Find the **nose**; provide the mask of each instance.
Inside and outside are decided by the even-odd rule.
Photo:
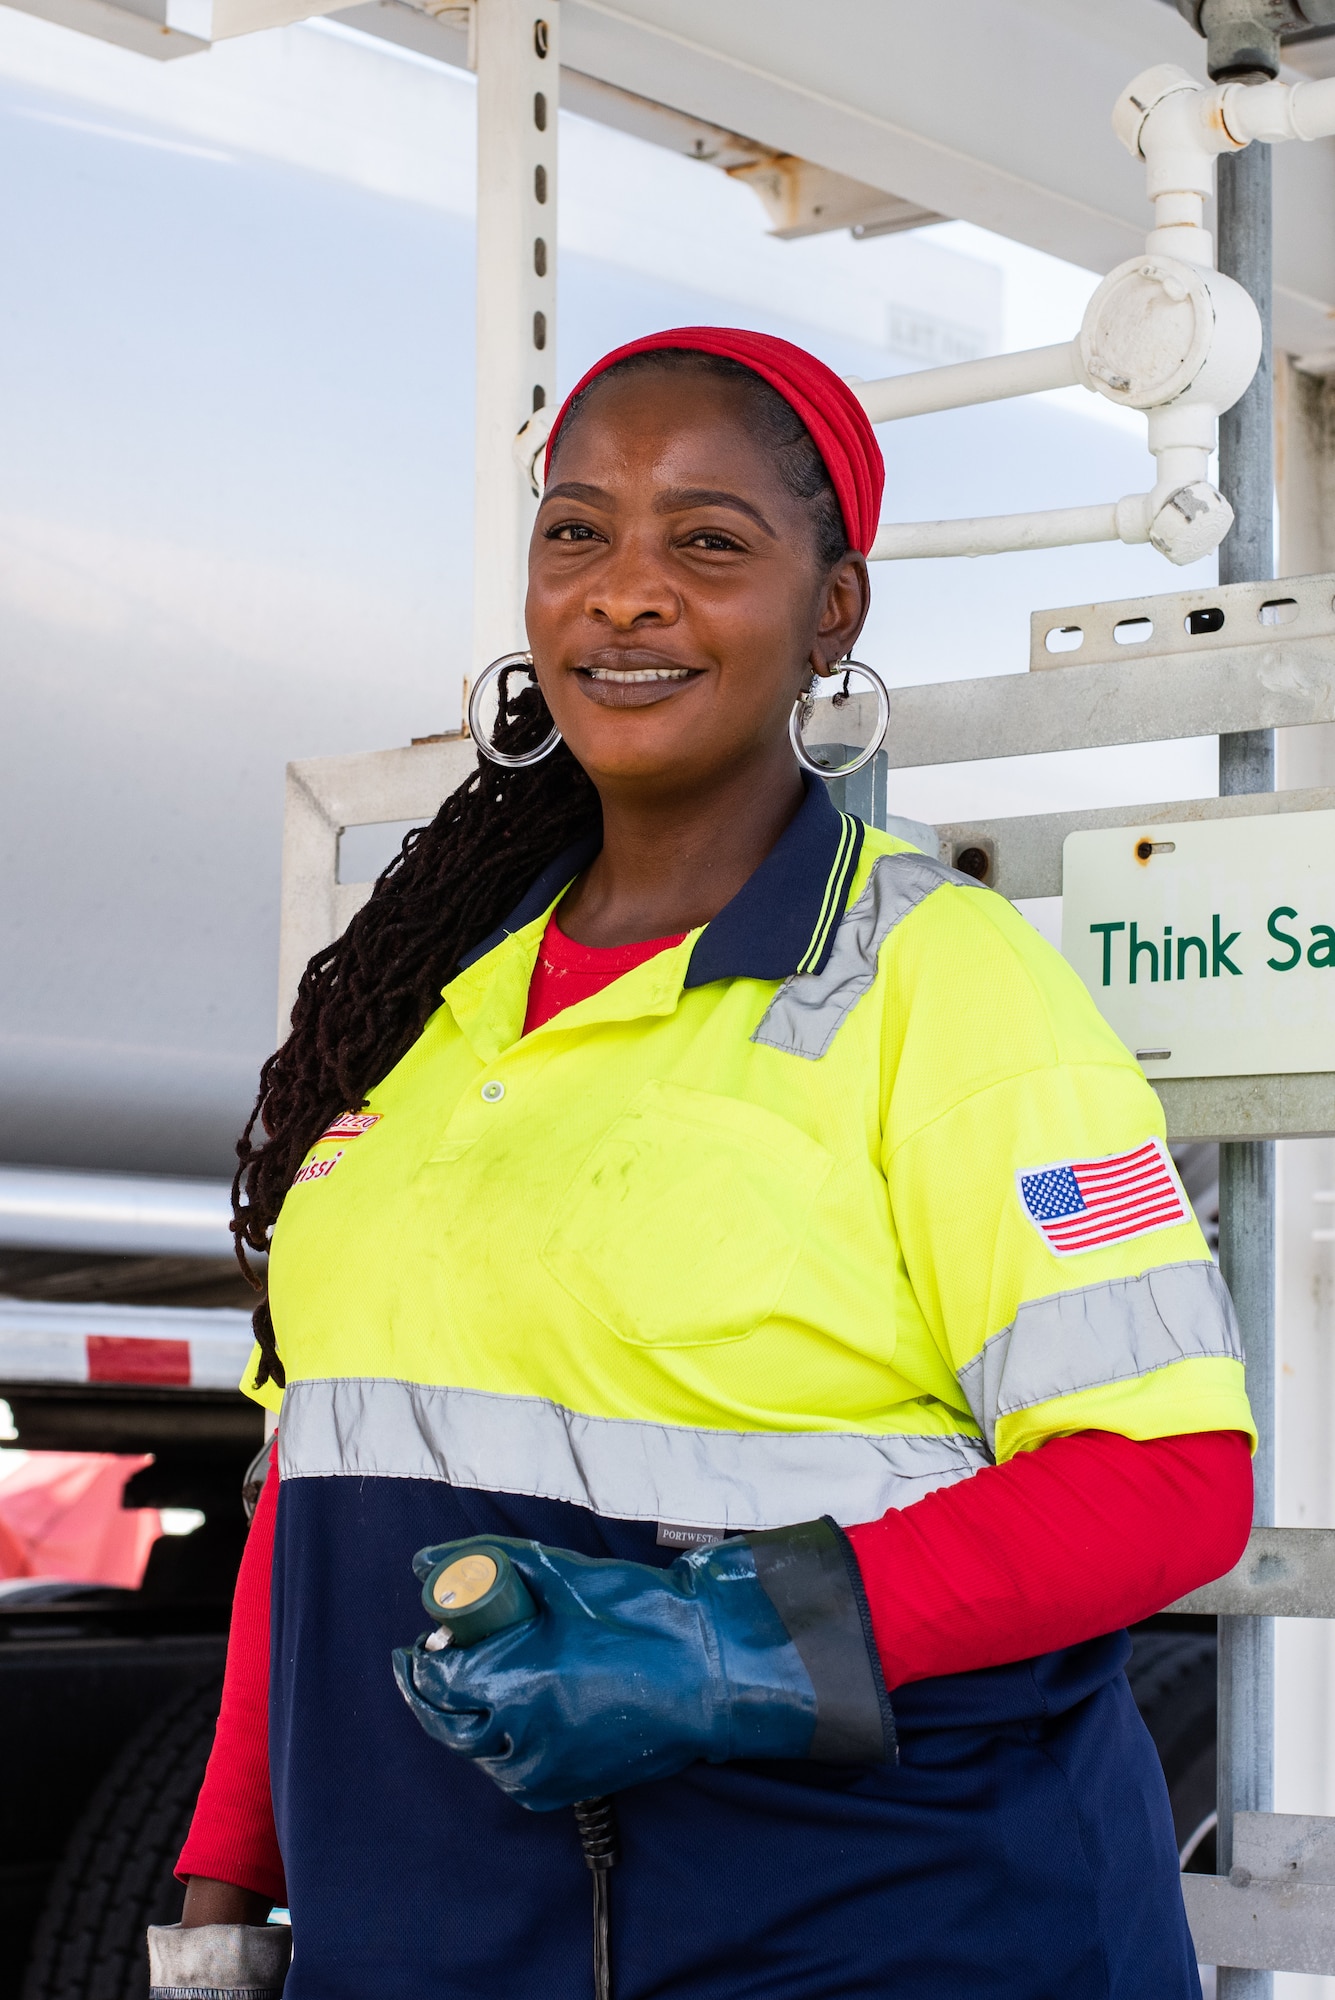
[[[679,596],[657,553],[638,537],[628,537],[614,544],[590,581],[586,602],[586,614],[616,631],[629,631],[642,626],[662,627],[676,623],[681,611]]]

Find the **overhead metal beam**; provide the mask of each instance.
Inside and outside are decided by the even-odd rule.
[[[584,103],[572,76],[561,88],[572,109],[631,130],[607,89],[663,111],[656,138],[675,146],[680,119],[745,138],[767,156],[787,158],[883,196],[892,216],[928,212],[963,218],[1100,273],[1142,250],[1148,216],[1141,170],[1112,135],[1111,108],[1131,76],[1156,62],[1175,62],[1203,75],[1203,46],[1186,22],[1159,0],[1118,0],[1118,6],[1091,8],[1086,0],[956,0],[950,9],[886,7],[883,0],[843,0],[836,18],[802,0],[672,0],[564,0],[562,34],[566,71],[590,80]],[[1300,355],[1329,351],[1335,284],[1335,141],[1275,149],[1275,334],[1277,349]],[[203,49],[210,39],[326,11],[317,0],[22,0],[28,11],[159,57]],[[469,61],[464,8],[423,9],[399,0],[364,0],[333,13],[338,20],[459,66]]]
[[[1101,272],[1143,249],[1147,217],[1142,168],[1119,147],[1110,125],[1111,108],[1132,74],[1155,62],[1175,62],[1203,75],[1203,45],[1186,23],[1157,0],[1120,0],[1116,7],[1089,8],[1086,0],[959,0],[949,9],[885,7],[880,0],[845,0],[832,33],[828,15],[800,0],[676,0],[670,12],[657,0],[566,0],[564,58],[574,68],[944,214],[964,218]],[[1328,141],[1276,149],[1276,340],[1291,352],[1329,346],[1329,313],[1335,306],[1335,145]]]

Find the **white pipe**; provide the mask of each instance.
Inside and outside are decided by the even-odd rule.
[[[1122,535],[1119,529],[1119,515],[1133,503],[1144,521],[1143,496],[1131,496],[1133,501],[1008,515],[915,523],[888,523],[881,526],[869,555],[871,560],[894,560],[955,556],[971,556],[1099,542],[1148,539],[1145,532]]]
[[[931,413],[1085,383],[1077,341],[1005,354],[850,385],[873,423]]]
[[[1119,97],[1113,116],[1114,131],[1133,156],[1143,159],[1146,167],[1146,193],[1155,209],[1156,223],[1147,240],[1147,249],[1208,269],[1214,262],[1213,242],[1204,225],[1204,204],[1213,187],[1215,157],[1238,149],[1240,144],[1224,122],[1222,103],[1226,85],[1205,90],[1188,72],[1173,64],[1161,64],[1139,74]]]
[[[230,1189],[224,1181],[192,1181],[132,1175],[81,1173],[17,1166],[0,1166],[0,1247],[150,1256],[227,1257],[233,1254]]]
[[[1204,228],[1204,202],[1212,187],[1214,159],[1257,141],[1271,143],[1335,135],[1335,77],[1298,82],[1236,83],[1202,87],[1190,74],[1174,65],[1160,65],[1140,74],[1120,97],[1114,115],[1114,127],[1124,144],[1147,163],[1147,192],[1156,209],[1156,225],[1146,247],[1208,267],[1214,261],[1211,240]]]
[[[855,392],[874,423],[1078,384],[1145,411],[1157,475],[1154,490],[1105,505],[956,520],[882,524],[870,553],[874,561],[982,555],[1099,542],[1150,543],[1176,564],[1193,562],[1217,546],[1232,523],[1231,509],[1207,479],[1219,412],[1232,406],[1253,375],[1259,351],[1259,322],[1250,299],[1213,268],[1213,247],[1203,219],[1216,159],[1251,142],[1335,135],[1335,78],[1299,84],[1223,85],[1204,90],[1186,70],[1165,63],[1142,73],[1121,93],[1113,126],[1130,153],[1143,159],[1156,225],[1147,238],[1148,262],[1132,258],[1108,275],[1090,302],[1079,341],[856,385]],[[1157,351],[1134,287],[1157,283],[1173,302],[1194,299],[1197,339],[1178,362]]]
[[[1335,77],[1290,84],[1277,82],[1252,85],[1234,84],[1221,89],[1223,119],[1234,140],[1241,146],[1254,141],[1273,143],[1290,139],[1309,140],[1335,135]]]

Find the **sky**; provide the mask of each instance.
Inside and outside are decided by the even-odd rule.
[[[163,65],[0,6],[0,366],[9,391],[0,404],[0,1086],[8,1110],[0,1153],[13,1161],[220,1175],[273,1034],[283,773],[288,760],[380,748],[456,725],[470,631],[475,91],[472,78],[325,21],[269,32]],[[958,222],[857,244],[845,233],[779,244],[752,192],[710,168],[563,112],[560,131],[558,377],[567,386],[607,347],[666,323],[742,321],[804,342],[842,373],[870,378],[918,365],[934,345],[982,353],[1070,338],[1096,277]],[[889,520],[1106,501],[1151,483],[1140,422],[1077,390],[883,427]],[[1209,582],[1211,568],[1175,572],[1150,550],[1109,546],[958,562],[878,564],[863,654],[893,684],[1025,670],[1031,610]],[[1210,742],[893,773],[890,809],[923,819],[1204,795],[1216,789]]]

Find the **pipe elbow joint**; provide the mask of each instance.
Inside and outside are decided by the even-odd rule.
[[[1170,193],[1190,193],[1203,198],[1211,192],[1214,160],[1221,153],[1239,150],[1249,141],[1236,137],[1225,120],[1224,103],[1228,87],[1204,87],[1176,64],[1156,65],[1135,78],[1118,100],[1113,113],[1114,131],[1133,156],[1144,160],[1147,170],[1147,192],[1151,200]]]
[[[1149,158],[1144,149],[1145,128],[1150,116],[1170,97],[1186,92],[1198,93],[1202,87],[1192,75],[1177,64],[1158,64],[1140,72],[1119,95],[1112,114],[1113,129],[1117,137],[1134,158]]]
[[[1227,499],[1208,480],[1200,479],[1181,486],[1161,500],[1158,491],[1147,499],[1146,512],[1154,511],[1148,525],[1147,539],[1160,553],[1178,567],[1200,560],[1218,547],[1233,525],[1234,511]]]

